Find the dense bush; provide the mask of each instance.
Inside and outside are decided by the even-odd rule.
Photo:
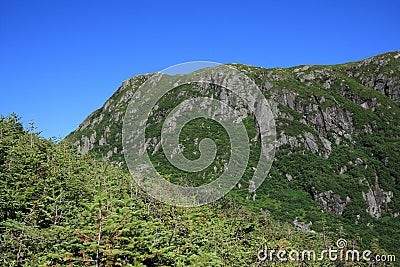
[[[249,266],[257,264],[257,252],[267,244],[271,247],[323,250],[324,242],[321,234],[298,232],[290,225],[278,222],[268,216],[263,216],[250,210],[236,202],[234,197],[228,197],[211,205],[195,208],[176,208],[159,203],[143,194],[136,186],[132,177],[122,170],[77,153],[65,143],[59,143],[39,137],[33,130],[24,130],[16,114],[6,118],[0,117],[0,266]]]

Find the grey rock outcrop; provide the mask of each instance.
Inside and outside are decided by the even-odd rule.
[[[392,191],[385,191],[381,189],[379,183],[379,179],[374,170],[375,174],[375,183],[373,186],[365,179],[360,181],[361,184],[367,185],[369,189],[368,192],[362,192],[362,195],[368,206],[366,210],[371,216],[378,219],[382,217],[385,211],[391,214],[389,208],[388,210],[387,204],[391,201],[394,196]]]
[[[335,193],[331,190],[328,191],[314,194],[314,198],[317,203],[328,212],[338,215],[342,215],[344,210],[346,206],[351,200],[348,196],[343,200],[341,198],[339,194]]]

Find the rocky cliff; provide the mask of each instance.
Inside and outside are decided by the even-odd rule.
[[[296,219],[316,222],[320,216],[318,212],[325,211],[333,218],[342,217],[352,223],[369,227],[374,221],[385,217],[394,219],[400,214],[400,185],[399,181],[400,145],[399,139],[400,127],[400,52],[397,51],[376,56],[356,62],[327,66],[304,65],[285,69],[280,68],[268,69],[238,64],[231,65],[254,80],[268,100],[274,114],[277,128],[276,158],[265,185],[253,195],[244,191],[243,196],[252,201],[254,206],[265,212],[271,212],[278,217],[287,217],[291,220]],[[127,104],[137,88],[153,74],[137,75],[126,80],[101,108],[89,115],[76,130],[67,136],[66,140],[70,142],[82,153],[90,152],[119,166],[124,167],[121,140],[122,124]],[[221,88],[203,88],[201,94],[219,97],[227,93]],[[175,99],[184,99],[191,94],[190,87],[176,92]],[[163,109],[159,109],[154,116],[160,116],[157,122],[161,122],[171,108],[167,106]],[[208,172],[202,173],[203,177],[218,172],[223,163],[215,166]],[[150,142],[155,151],[160,140],[156,135]],[[184,176],[181,172],[176,176]]]

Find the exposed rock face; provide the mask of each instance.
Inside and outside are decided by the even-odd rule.
[[[379,180],[374,169],[375,179],[375,185],[371,186],[367,180],[361,180],[360,183],[368,185],[369,191],[367,192],[362,192],[362,196],[367,203],[368,207],[366,211],[373,217],[378,219],[381,218],[384,212],[389,210],[387,209],[387,205],[392,199],[394,197],[393,192],[389,191],[386,192],[381,189],[379,184]],[[394,218],[393,214],[392,215]]]
[[[396,101],[400,101],[400,93],[399,89],[400,85],[400,78],[393,75],[400,70],[400,67],[398,63],[398,60],[400,56],[400,52],[396,52],[387,57],[376,57],[370,58],[363,60],[356,65],[352,67],[348,74],[350,76],[356,77],[362,84],[368,87],[372,88],[381,93]]]
[[[378,188],[374,190],[371,188],[369,192],[365,193],[366,192],[362,192],[364,198],[368,205],[368,209],[366,210],[371,216],[376,218],[378,219],[382,217],[382,209],[383,211],[382,205],[389,203],[393,197],[393,193],[390,191],[385,193],[382,189]]]
[[[89,151],[98,151],[102,158],[110,160],[117,166],[123,166],[124,162],[121,143],[122,137],[121,132],[123,119],[125,115],[126,108],[137,87],[141,85],[145,81],[153,74],[146,74],[133,77],[123,82],[116,92],[106,101],[102,108],[95,111],[86,118],[79,126],[77,130],[70,134],[70,136],[66,138],[74,141],[73,143],[80,153],[85,153]]]
[[[83,136],[82,139],[82,147],[79,141],[74,144],[77,145],[78,149],[81,153],[85,153],[89,151],[94,148],[96,140],[96,132],[94,132],[89,136],[91,137]]]
[[[287,179],[289,182],[293,180],[293,176],[291,174],[287,174],[285,175]]]
[[[293,223],[297,228],[299,230],[305,232],[315,232],[311,230],[310,229],[311,225],[312,227],[312,223],[311,221],[307,223],[298,221],[298,220],[297,216],[293,222]]]
[[[323,208],[327,211],[333,213],[337,215],[342,215],[344,210],[346,206],[351,200],[348,196],[343,200],[341,198],[339,194],[335,193],[331,190],[328,191],[314,194],[314,198],[317,203]]]

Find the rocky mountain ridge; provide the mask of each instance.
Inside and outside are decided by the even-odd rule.
[[[310,98],[310,103],[295,101],[299,94],[292,88],[287,88],[274,85],[274,82],[281,82],[293,77],[303,85],[321,87],[325,90],[329,90],[333,83],[338,83],[339,78],[331,73],[338,70],[342,74],[365,87],[371,88],[397,102],[400,101],[400,87],[399,68],[390,68],[399,62],[400,53],[393,52],[363,60],[359,62],[333,66],[313,66],[307,65],[286,70],[280,69],[263,69],[240,65],[236,65],[246,73],[250,73],[254,68],[258,74],[257,80],[267,80],[259,86],[264,92],[268,91],[274,101],[270,102],[276,117],[293,120],[293,116],[280,110],[278,106],[280,104],[303,115],[299,122],[311,123],[316,130],[326,133],[333,129],[337,136],[337,143],[343,137],[348,139],[352,138],[347,134],[346,137],[344,131],[351,133],[356,129],[352,125],[351,112],[345,109],[341,109],[339,103],[331,103],[335,100],[331,98],[326,99],[323,95],[315,95]],[[91,135],[82,134],[82,140],[77,140],[76,136],[88,128],[93,128],[105,122],[108,124],[121,123],[125,113],[125,107],[136,89],[153,74],[137,75],[124,81],[115,93],[105,103],[102,107],[91,114],[79,125],[78,129],[70,134],[66,139],[75,140],[74,144],[82,154],[95,148],[107,145],[107,138],[110,132],[110,127],[105,127],[98,132],[94,130]],[[374,111],[378,103],[376,97],[369,98],[365,95],[353,93],[349,84],[341,80],[340,94],[363,108]],[[318,150],[314,137],[308,136],[302,143],[306,144],[309,149],[315,152]],[[295,145],[296,141],[283,135],[278,143]],[[320,139],[327,153],[329,153],[330,142],[324,138]],[[113,154],[118,153],[118,147],[114,147],[103,156],[110,158]],[[365,125],[365,131],[371,132],[370,125]],[[292,77],[287,77],[290,70]],[[320,106],[326,106],[323,110]],[[109,113],[111,117],[106,117]]]
[[[230,64],[254,80],[268,100],[275,118],[277,127],[276,158],[268,178],[270,183],[285,187],[280,193],[273,192],[265,188],[250,197],[247,192],[247,199],[254,200],[254,205],[262,210],[275,211],[278,217],[283,215],[282,206],[289,205],[282,200],[276,201],[289,191],[294,195],[306,192],[307,204],[310,210],[316,210],[314,215],[303,215],[304,220],[317,215],[318,208],[356,224],[372,225],[373,220],[386,217],[396,219],[400,213],[399,153],[400,113],[400,52],[396,51],[376,56],[356,62],[329,66],[320,66],[306,65],[283,69],[279,68],[269,69],[238,64]],[[127,79],[105,103],[102,107],[91,114],[65,139],[70,142],[82,153],[90,152],[119,166],[124,167],[121,139],[122,124],[127,104],[137,88],[153,74],[144,74]],[[221,87],[213,91],[204,87],[203,94],[211,94],[217,98],[227,93]],[[154,149],[161,139],[156,138],[151,142]],[[176,95],[183,100],[186,93]],[[160,111],[164,116],[168,113],[167,109]]]

